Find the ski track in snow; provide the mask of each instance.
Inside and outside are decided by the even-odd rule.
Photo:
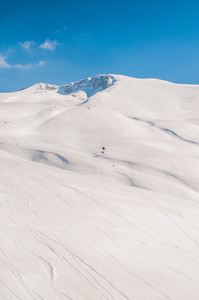
[[[12,93],[0,95],[0,286],[0,299],[39,300],[62,300],[133,300],[198,300],[199,288],[199,190],[198,118],[199,106],[196,101],[192,104],[190,99],[195,99],[199,91],[199,86],[180,85],[149,79],[145,80],[113,75],[98,75],[98,76],[60,87],[46,84],[37,84],[29,88]]]
[[[139,121],[144,122],[148,124],[149,124],[149,125],[161,130],[166,133],[170,134],[175,137],[183,141],[194,144],[199,145],[199,143],[196,142],[191,140],[186,139],[182,137],[175,132],[167,128],[160,127],[155,125],[155,123],[150,121],[143,120],[139,118],[135,117],[130,117],[128,118],[133,119]]]

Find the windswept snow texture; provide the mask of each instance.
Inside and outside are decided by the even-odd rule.
[[[52,85],[41,83],[20,91],[0,95],[0,294],[0,299],[27,300],[156,300],[199,300],[199,86],[175,84],[154,79],[137,79],[123,76],[109,75],[100,75],[63,86]]]

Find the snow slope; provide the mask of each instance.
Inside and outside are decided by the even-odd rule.
[[[0,299],[41,300],[57,300],[61,299],[80,300],[155,300],[198,300],[199,292],[199,85],[180,85],[154,79],[138,79],[115,75],[98,75],[63,86],[58,86],[41,83],[20,91],[0,95],[0,246]],[[102,147],[106,148],[103,155]]]

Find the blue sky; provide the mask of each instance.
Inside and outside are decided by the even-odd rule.
[[[6,92],[28,86],[38,82],[47,82],[53,84],[63,84],[99,74],[111,73],[143,78],[149,77],[162,79],[180,83],[188,83],[199,84],[199,19],[198,15],[199,1],[164,1],[102,0],[98,1],[90,0],[53,0],[0,0],[0,92]]]

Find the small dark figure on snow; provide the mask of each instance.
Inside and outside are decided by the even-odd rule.
[[[106,148],[104,147],[102,147],[102,150],[101,152],[103,155]]]

